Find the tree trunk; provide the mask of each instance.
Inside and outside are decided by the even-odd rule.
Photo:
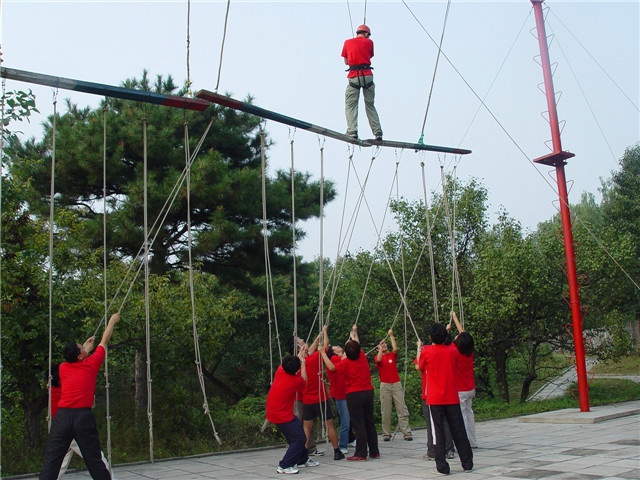
[[[531,383],[537,378],[536,370],[537,364],[537,353],[538,343],[534,343],[531,348],[531,351],[529,357],[529,370],[527,375],[524,379],[522,385],[520,397],[520,403],[525,403],[529,395]]]
[[[47,407],[48,397],[48,389],[42,390],[40,386],[35,381],[22,390],[23,398],[21,402],[24,418],[24,431],[25,441],[28,446],[34,449],[40,447],[40,419],[42,410]],[[40,390],[37,394],[35,390]]]
[[[508,386],[506,366],[507,360],[507,355],[505,351],[500,350],[495,354],[496,375],[496,379],[499,397],[503,399],[509,404],[509,391]]]
[[[146,412],[147,408],[146,362],[144,356],[140,351],[136,350],[134,362],[135,369],[134,373],[135,389],[135,421],[136,427],[139,427],[145,423]]]

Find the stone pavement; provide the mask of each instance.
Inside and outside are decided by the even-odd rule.
[[[450,460],[451,474],[469,480],[514,480],[523,479],[590,480],[604,479],[613,480],[633,479],[640,480],[640,400],[607,406],[592,407],[590,412],[583,413],[572,409],[526,417],[479,422],[476,426],[480,448],[474,450],[474,471],[464,474],[458,459]],[[199,456],[137,464],[117,465],[114,470],[118,480],[149,479],[195,479],[242,480],[282,478],[287,476],[277,474],[275,469],[284,452],[284,447],[278,448]],[[330,456],[314,458],[322,464],[314,468],[301,468],[297,478],[306,479],[392,480],[442,478],[434,473],[435,463],[421,458],[426,450],[426,430],[415,430],[413,442],[407,442],[399,435],[391,442],[380,442],[382,458],[363,462],[334,461]],[[89,479],[87,471],[66,474],[64,478],[70,480]],[[34,476],[21,476],[32,480]]]

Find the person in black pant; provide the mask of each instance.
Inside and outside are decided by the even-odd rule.
[[[111,480],[111,474],[103,462],[95,418],[91,410],[94,399],[96,378],[105,357],[106,349],[112,335],[114,327],[121,316],[118,312],[111,316],[100,343],[93,355],[89,355],[93,347],[94,337],[89,338],[83,346],[71,341],[63,348],[63,355],[66,361],[60,365],[59,372],[62,389],[57,413],[53,421],[47,442],[40,480],[57,480],[63,459],[73,439],[77,442],[85,462],[93,479],[102,480]]]
[[[470,472],[473,468],[473,456],[471,448],[466,432],[459,401],[455,379],[457,352],[453,347],[444,345],[448,335],[444,325],[437,323],[430,328],[430,336],[433,343],[423,348],[419,340],[416,360],[421,371],[427,371],[427,395],[426,402],[429,406],[430,413],[434,428],[434,440],[436,469],[433,473],[448,475],[451,471],[445,454],[445,436],[444,427],[445,419],[449,426],[464,472]]]

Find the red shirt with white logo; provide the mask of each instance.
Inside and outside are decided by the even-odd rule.
[[[384,383],[395,383],[400,381],[399,373],[398,373],[396,361],[398,356],[397,353],[391,352],[383,355],[379,363],[377,360],[377,355],[375,358],[375,363],[379,371],[380,377],[380,381]]]

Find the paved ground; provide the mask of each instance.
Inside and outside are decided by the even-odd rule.
[[[477,436],[481,447],[474,450],[474,472],[464,474],[457,458],[451,461],[452,474],[470,480],[485,480],[551,479],[555,480],[640,479],[640,401],[592,408],[591,412],[581,413],[577,408],[526,417],[477,423]],[[195,479],[242,480],[283,478],[274,471],[284,452],[284,448],[184,458],[150,464],[122,465],[114,467],[118,480],[149,479]],[[381,459],[362,462],[335,461],[328,457],[320,457],[321,466],[313,468],[302,468],[297,478],[315,479],[384,480],[439,478],[443,476],[431,473],[435,466],[433,461],[422,460],[426,449],[426,430],[414,431],[414,442],[406,442],[399,436],[392,442],[381,442]],[[86,471],[66,474],[68,480],[90,479]]]

